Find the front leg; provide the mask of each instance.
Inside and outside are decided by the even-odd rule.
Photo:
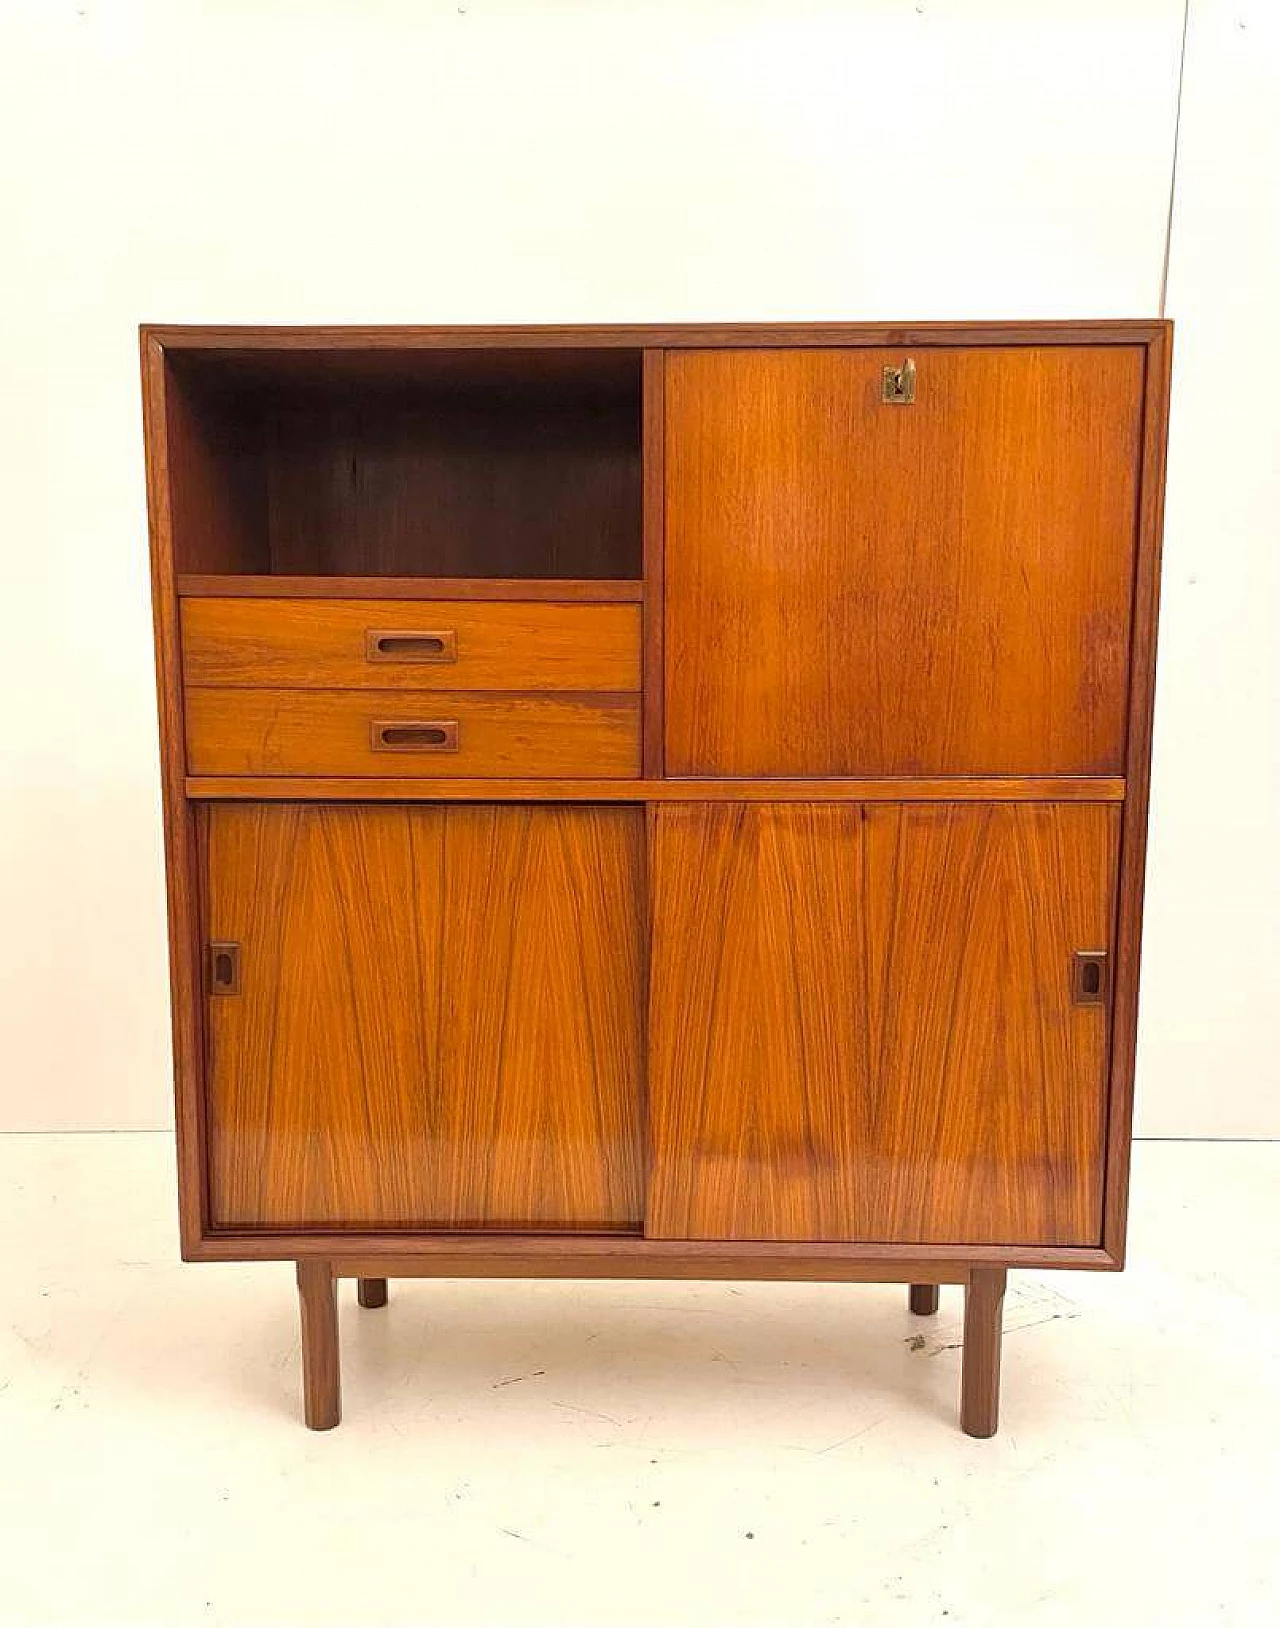
[[[341,1418],[339,1345],[335,1286],[329,1261],[308,1258],[297,1262],[297,1280],[300,1302],[305,1425],[314,1430],[327,1430],[335,1427]]]
[[[971,1270],[966,1288],[962,1367],[961,1421],[964,1432],[979,1439],[995,1435],[998,1424],[1003,1300],[1008,1272],[1003,1268],[976,1267]]]

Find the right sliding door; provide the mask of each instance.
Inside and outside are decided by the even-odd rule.
[[[1119,805],[1098,803],[742,803],[669,804],[651,815],[652,943],[649,1022],[650,1182],[645,1230],[654,1238],[1088,1246],[1100,1243],[1109,1013],[1107,980],[1119,833]]]

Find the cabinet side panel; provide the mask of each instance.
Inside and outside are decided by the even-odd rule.
[[[184,793],[183,691],[175,575],[175,465],[181,465],[181,432],[172,415],[164,350],[150,332],[143,330],[140,343],[163,820],[165,860],[180,1231],[183,1253],[189,1257],[199,1245],[206,1223],[205,1134],[203,1107],[204,1042],[202,1028],[199,889],[201,872],[197,821]]]
[[[165,374],[175,557],[179,572],[254,573],[267,569],[266,484],[261,448],[260,408],[241,396],[200,390],[176,358],[171,357]]]
[[[1126,783],[1116,936],[1116,965],[1108,1139],[1105,1247],[1117,1264],[1124,1264],[1126,1243],[1149,796],[1172,346],[1172,324],[1164,323],[1147,350],[1138,558],[1134,587],[1133,637],[1126,759]]]
[[[884,368],[903,363],[901,350],[684,351],[666,359],[666,773],[679,775],[1114,774],[1122,770],[1144,352],[1136,345],[919,350],[913,404],[882,401]]]

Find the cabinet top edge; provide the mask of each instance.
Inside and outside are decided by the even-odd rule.
[[[868,323],[810,323],[622,325],[289,326],[141,324],[139,332],[143,344],[170,350],[309,350],[521,347],[574,348],[668,348],[734,346],[752,347],[822,345],[867,346],[966,342],[972,344],[1150,344],[1173,333],[1171,319],[1139,319]]]

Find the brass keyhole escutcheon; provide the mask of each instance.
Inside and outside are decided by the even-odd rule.
[[[916,367],[913,358],[907,357],[900,367],[885,366],[883,372],[882,399],[884,403],[904,405],[913,403],[915,399],[916,375]]]

